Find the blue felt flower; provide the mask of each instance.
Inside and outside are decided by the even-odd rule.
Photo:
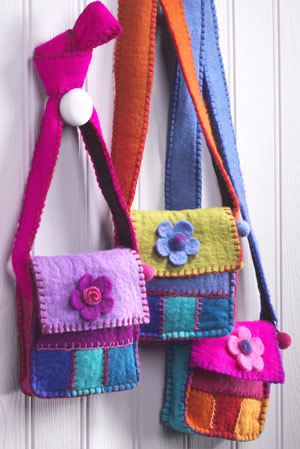
[[[200,248],[200,243],[198,239],[192,237],[194,230],[192,224],[186,220],[180,220],[174,225],[169,221],[165,221],[160,223],[157,229],[158,238],[155,245],[155,249],[158,255],[162,257],[168,257],[169,262],[173,265],[177,266],[184,265],[187,261],[189,256],[197,254]]]

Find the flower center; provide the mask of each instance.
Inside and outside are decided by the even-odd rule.
[[[181,232],[177,232],[172,234],[169,239],[169,245],[172,250],[182,250],[185,246],[186,242],[186,238],[185,234]]]
[[[249,355],[252,351],[251,343],[247,340],[245,339],[239,342],[239,348],[244,355]]]
[[[83,292],[83,298],[86,304],[91,305],[96,305],[100,303],[102,298],[101,291],[96,287],[88,287],[90,288],[86,288]]]

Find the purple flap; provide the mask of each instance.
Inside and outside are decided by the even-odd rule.
[[[39,314],[42,333],[47,334],[120,327],[149,322],[149,314],[143,269],[139,255],[134,251],[123,247],[110,250],[86,254],[59,256],[32,256],[32,264],[37,290],[37,299],[39,307]]]
[[[208,338],[195,340],[192,345],[192,351],[190,363],[191,367],[197,367],[218,373],[229,375],[233,377],[251,380],[259,380],[280,383],[284,383],[284,373],[277,339],[276,328],[269,322],[261,320],[257,321],[236,322],[234,330],[230,335],[218,338]]]

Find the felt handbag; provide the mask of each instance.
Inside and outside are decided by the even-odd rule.
[[[256,439],[263,430],[269,403],[270,389],[271,383],[284,383],[284,374],[276,329],[273,324],[265,320],[256,321],[236,322],[234,330],[230,335],[215,339],[208,338],[199,340],[183,345],[172,345],[169,349],[165,398],[162,414],[162,420],[164,424],[180,432],[197,433],[213,437],[220,437],[240,441],[246,441]]]
[[[149,321],[144,272],[138,251],[135,233],[124,199],[120,190],[111,160],[103,138],[96,111],[86,98],[87,94],[80,89],[83,85],[94,48],[116,37],[121,31],[120,25],[107,9],[99,1],[89,4],[77,20],[74,27],[36,48],[34,58],[37,70],[45,86],[48,97],[27,183],[19,222],[12,253],[12,262],[16,280],[17,315],[19,333],[21,386],[24,393],[44,398],[69,397],[122,390],[134,388],[139,381],[139,367],[138,348],[139,324]],[[57,256],[32,256],[31,252],[54,171],[61,141],[63,118],[70,124],[77,126],[93,164],[98,184],[111,210],[115,226],[117,248],[92,253]],[[71,95],[73,104],[67,105]]]
[[[242,266],[242,256],[237,222],[239,213],[238,199],[217,148],[206,108],[199,87],[184,11],[181,2],[163,0],[161,3],[182,70],[184,74],[189,93],[213,159],[216,172],[227,193],[227,203],[229,207],[198,210],[148,211],[132,211],[132,217],[135,225],[142,260],[153,267],[154,278],[147,283],[148,299],[150,311],[150,323],[141,326],[141,339],[179,339],[222,336],[233,330],[237,273]],[[136,86],[132,84],[130,69],[133,64],[131,43],[135,46],[130,26],[138,13],[131,2],[119,2],[119,15],[125,30],[116,47],[116,103],[113,136],[113,145],[112,154],[122,189],[129,207],[131,207],[142,155],[144,134],[139,139],[141,126],[144,133],[147,126],[147,106],[144,112],[144,123],[137,120],[141,97],[147,105],[151,92],[151,79],[145,85],[141,82]],[[152,8],[140,6],[141,19],[144,23],[145,37],[151,56],[155,29],[153,18],[157,11],[154,1]],[[144,54],[136,47],[136,63]],[[125,91],[132,98],[131,107],[125,99]],[[128,58],[127,72],[122,71],[122,66]],[[141,76],[146,73],[139,65],[137,70],[142,71]],[[153,66],[152,56],[147,61]],[[140,37],[137,44],[142,45]],[[148,42],[148,35],[152,36]],[[133,115],[133,108],[137,109]]]

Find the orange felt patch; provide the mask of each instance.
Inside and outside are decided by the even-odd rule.
[[[214,413],[215,402],[214,398],[211,394],[207,393],[189,389],[187,394],[186,405],[186,416],[185,416],[187,424],[194,430],[198,431],[202,433],[209,433],[211,429],[212,420]]]

